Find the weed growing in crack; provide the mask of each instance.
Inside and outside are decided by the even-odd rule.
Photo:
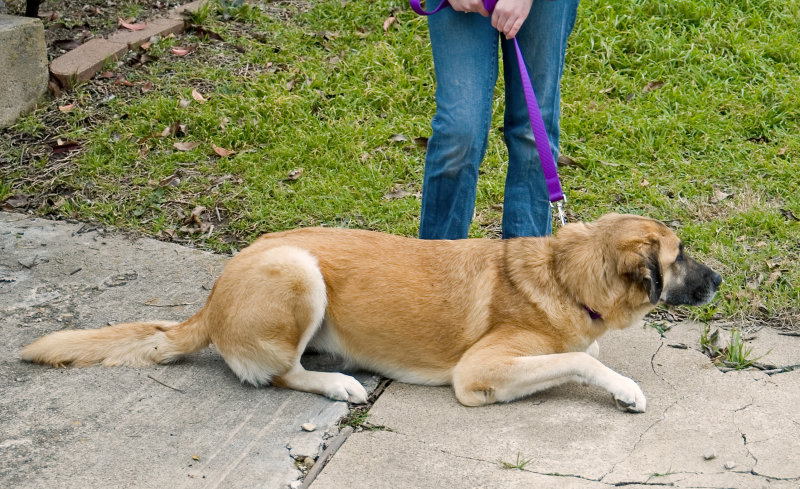
[[[521,455],[518,451],[516,458],[516,462],[510,462],[499,460],[497,461],[506,469],[514,469],[523,470],[533,459],[521,459]]]
[[[752,348],[746,345],[744,341],[741,337],[741,332],[735,328],[731,332],[731,339],[729,344],[722,352],[722,356],[721,360],[724,365],[738,370],[747,368],[752,366],[758,359],[751,359]]]
[[[352,409],[350,413],[339,422],[340,426],[350,426],[356,429],[361,427],[366,424],[366,420],[369,416],[368,408],[364,407],[358,407],[353,409]]]
[[[710,326],[706,324],[700,338],[700,344],[702,352],[713,359],[713,358],[717,356],[719,351],[716,345],[718,340],[719,330],[715,329],[713,333],[710,330]]]
[[[673,474],[676,472],[673,472],[671,468],[664,473],[655,472],[650,474],[650,479],[649,477],[648,481],[653,478],[661,477],[665,477]]]
[[[719,330],[710,331],[710,327],[706,325],[700,339],[701,350],[712,359],[717,366],[738,370],[746,369],[755,366],[761,357],[752,358],[752,347],[748,346],[743,338],[739,329],[735,328],[731,329],[731,336],[728,344],[720,349],[719,342]]]
[[[660,334],[659,335],[663,337],[665,332],[671,329],[671,325],[670,325],[664,321],[655,321],[653,322],[647,323]]]
[[[369,406],[365,406],[363,407],[357,407],[352,409],[350,413],[339,422],[340,427],[348,426],[352,427],[355,431],[393,431],[392,429],[385,426],[372,424],[367,422],[367,418],[369,417]]]

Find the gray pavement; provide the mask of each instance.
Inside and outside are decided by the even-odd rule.
[[[348,412],[348,404],[305,393],[273,388],[257,389],[240,384],[213,348],[193,355],[177,365],[142,368],[91,368],[52,369],[19,361],[20,348],[44,333],[67,328],[92,328],[115,322],[144,319],[182,320],[200,308],[227,258],[150,239],[136,240],[89,225],[33,219],[17,214],[0,213],[0,484],[1,488],[177,488],[181,487],[224,488],[282,488],[301,477],[294,460],[318,456],[326,439],[338,433],[337,421]],[[325,369],[335,368],[327,359],[309,356],[303,363]],[[358,377],[373,389],[377,381],[364,373]],[[300,429],[305,422],[318,427],[312,433]]]
[[[513,403],[471,409],[458,404],[448,387],[425,387],[392,383],[372,407],[368,422],[385,429],[353,433],[315,481],[311,488],[371,488],[424,487],[493,488],[497,487],[580,488],[667,486],[686,488],[799,488],[800,480],[800,370],[770,375],[758,371],[720,372],[700,351],[679,346],[697,344],[701,329],[697,324],[677,324],[662,338],[652,327],[640,327],[608,334],[600,340],[600,359],[615,370],[638,381],[648,399],[648,411],[640,415],[618,411],[607,393],[595,388],[569,384]],[[800,338],[778,335],[775,331],[763,328],[752,342],[755,354],[770,353],[761,359],[783,365],[800,364]],[[505,469],[502,462],[515,463],[529,461],[522,469]]]
[[[326,445],[339,445],[337,420],[347,413],[347,405],[310,394],[272,388],[255,389],[240,384],[213,348],[190,356],[179,365],[132,368],[51,369],[19,361],[19,348],[42,334],[59,329],[97,327],[107,323],[138,319],[183,319],[199,308],[227,258],[148,239],[134,239],[85,224],[47,221],[16,214],[0,214],[0,487],[127,487],[250,487],[283,488],[300,484],[295,459],[318,456]],[[391,384],[375,403],[367,420],[372,428],[351,433],[311,484],[312,488],[574,487],[581,488],[666,486],[708,488],[799,488],[800,479],[800,370],[770,375],[761,371],[721,372],[697,349],[701,326],[678,323],[662,337],[652,328],[634,328],[602,337],[600,357],[607,365],[639,382],[648,398],[648,412],[638,415],[617,411],[608,394],[593,387],[565,386],[512,403],[476,408],[460,407],[449,388]],[[781,366],[800,363],[800,339],[762,328],[751,343],[756,355],[770,352],[761,360]],[[303,361],[321,368],[337,368],[328,359],[311,356]],[[373,389],[377,380],[366,373],[358,376]],[[318,429],[305,433],[300,426],[311,421]],[[502,462],[518,463],[522,469],[505,469]]]

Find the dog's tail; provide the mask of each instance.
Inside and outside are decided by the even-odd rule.
[[[23,349],[21,356],[23,360],[55,366],[86,366],[96,364],[107,366],[142,366],[157,363],[169,363],[177,360],[184,355],[207,347],[210,341],[201,312],[181,323],[168,322],[164,321],[124,323],[97,329],[59,331],[40,338]]]

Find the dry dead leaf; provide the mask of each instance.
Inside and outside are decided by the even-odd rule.
[[[573,159],[568,156],[560,154],[557,161],[558,166],[571,167],[580,167],[582,166]]]
[[[193,89],[191,93],[192,98],[198,102],[201,103],[205,103],[206,99],[195,89]]]
[[[638,184],[642,187],[646,187],[650,185],[650,182],[648,180],[644,179]]]
[[[177,142],[173,144],[173,146],[180,151],[189,151],[194,149],[198,147],[202,143],[198,142]]]
[[[119,25],[123,27],[132,31],[137,31],[145,29],[148,25],[145,23],[139,23],[137,24],[125,22],[122,18],[118,18]]]
[[[389,140],[393,142],[404,142],[408,141],[408,139],[405,135],[399,134],[394,134],[390,136]]]
[[[141,89],[142,93],[146,93],[152,90],[154,86],[152,82],[151,81],[147,81],[142,85]]]
[[[293,170],[287,175],[286,181],[294,181],[298,180],[302,176],[304,169],[302,168],[298,168]]]
[[[106,71],[97,76],[102,79],[107,79],[114,78],[115,74],[111,71]]]
[[[180,99],[178,104],[179,108],[187,108],[191,103],[191,101],[190,100]]]
[[[149,50],[150,46],[151,46],[151,42],[145,42],[140,45],[140,48],[146,51]]]
[[[781,270],[777,270],[773,272],[770,275],[763,284],[763,285],[768,287],[774,284],[778,279],[782,277],[782,272]]]
[[[16,209],[22,208],[27,206],[29,202],[28,196],[24,194],[18,194],[10,197],[3,201],[2,209],[8,211],[12,211]]]
[[[133,87],[133,83],[126,79],[124,75],[119,75],[114,82],[115,85],[121,85],[129,87]]]
[[[401,199],[412,195],[410,192],[402,188],[396,188],[387,193],[382,198],[386,200],[390,200]]]
[[[188,219],[189,221],[197,223],[197,224],[202,226],[202,222],[200,218],[201,214],[207,209],[203,206],[197,206],[192,210],[191,214]]]
[[[778,152],[777,151],[777,156],[784,156],[787,152],[789,147],[785,146],[781,148],[780,148]]]
[[[192,455],[192,460],[199,461],[200,459],[198,455]]]
[[[189,49],[177,46],[176,47],[172,47],[170,51],[177,56],[184,56],[191,52]]]
[[[54,98],[57,98],[61,96],[62,90],[61,85],[54,79],[50,79],[48,83],[48,87]]]
[[[665,81],[651,81],[646,84],[642,91],[644,93],[645,93],[656,90],[661,88],[665,85]]]
[[[76,150],[80,147],[80,143],[76,141],[67,141],[65,142],[59,139],[56,144],[52,146],[53,153],[58,154],[62,153],[69,152]]]
[[[734,194],[724,192],[719,190],[715,190],[710,200],[711,203],[717,203],[733,195]]]
[[[780,208],[782,209],[778,209],[785,219],[789,220],[794,221],[800,221],[800,219],[794,215],[792,211],[790,209],[786,209]]]
[[[294,87],[297,81],[296,79],[292,79],[288,81],[286,85],[286,89],[287,91],[291,91]]]
[[[63,113],[67,113],[74,109],[75,104],[73,103],[74,104],[69,104],[61,106],[58,107],[59,111],[60,111]]]
[[[395,16],[390,16],[384,21],[383,25],[383,29],[384,31],[388,31],[388,29],[391,25],[395,23],[397,19],[396,18]]]
[[[176,174],[173,174],[159,181],[158,184],[159,187],[176,186],[180,184],[181,180]]]
[[[235,151],[225,149],[221,147],[219,147],[212,143],[212,147],[214,152],[221,157],[226,157],[236,153]]]
[[[137,155],[141,158],[146,158],[149,154],[150,150],[148,146],[145,145],[141,146]]]

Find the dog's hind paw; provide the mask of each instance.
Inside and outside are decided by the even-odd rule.
[[[628,378],[623,377],[622,385],[612,393],[613,398],[617,407],[622,410],[634,413],[643,413],[646,409],[646,399],[642,391],[634,381]]]
[[[355,404],[362,404],[367,403],[368,395],[365,389],[358,380],[350,376],[342,374],[336,374],[336,378],[325,387],[325,396],[333,400],[346,401]]]

